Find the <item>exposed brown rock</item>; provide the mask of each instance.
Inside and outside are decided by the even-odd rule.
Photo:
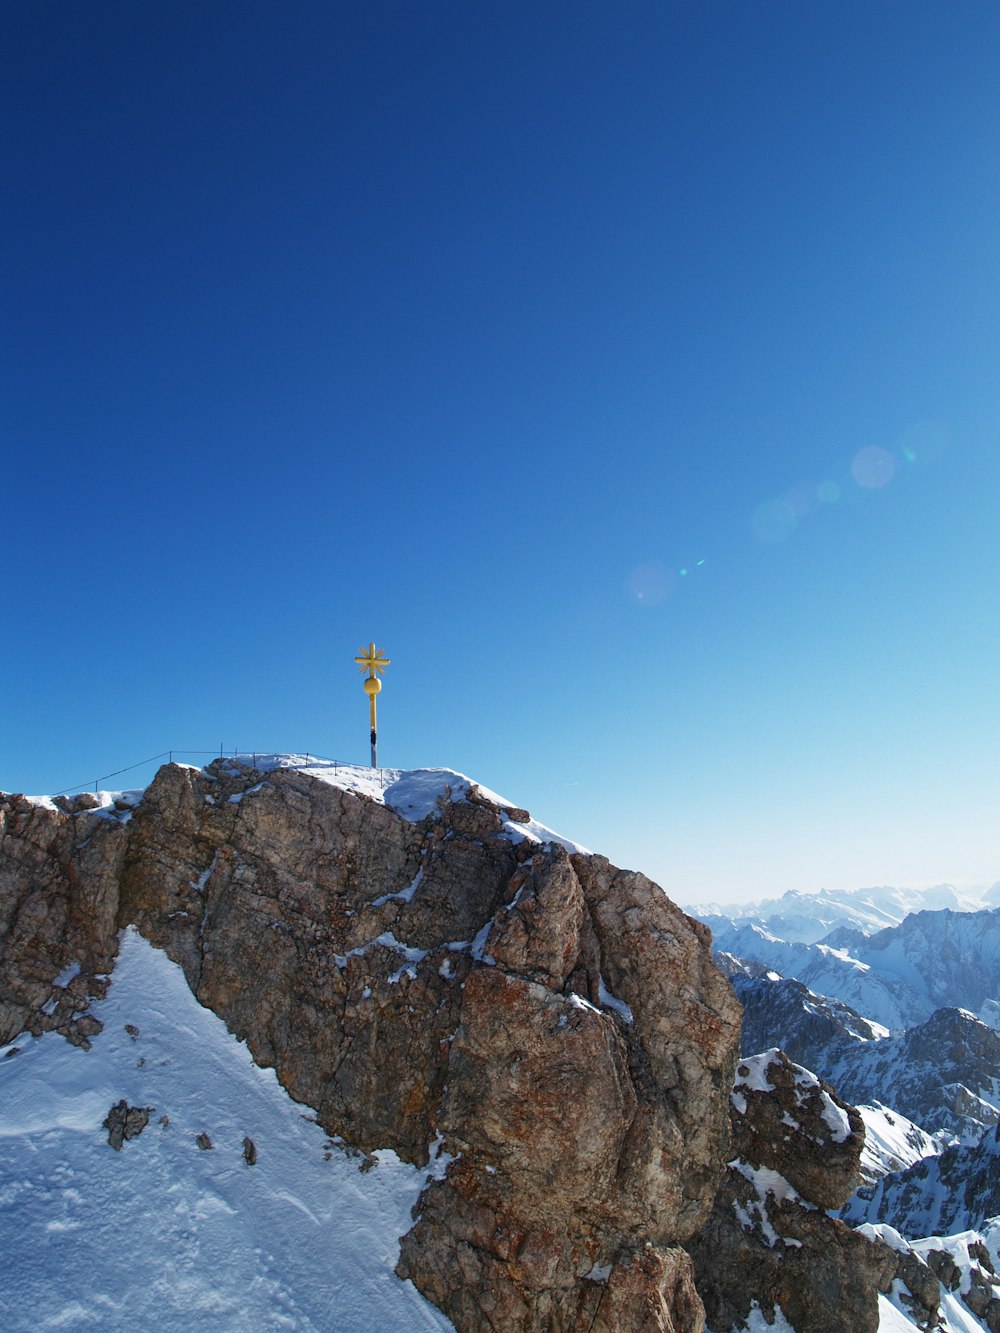
[[[886,1244],[874,1244],[824,1212],[846,1200],[856,1181],[863,1141],[863,1124],[855,1109],[840,1101],[830,1088],[775,1050],[738,1064],[732,1109],[734,1155],[707,1223],[688,1244],[710,1329],[722,1331],[744,1322],[754,1300],[770,1316],[778,1306],[798,1333],[875,1333],[879,1323],[877,1299],[896,1275],[898,1257]]]
[[[616,1333],[620,1330],[660,1330],[664,1333],[700,1333],[704,1328],[703,1308],[695,1288],[692,1266],[689,1256],[679,1248],[664,1250],[648,1245],[613,1268],[591,1323],[579,1325],[589,1333]]]
[[[770,1087],[765,1091],[748,1084],[754,1062],[738,1063],[733,1100],[734,1121],[739,1125],[740,1156],[755,1167],[766,1166],[779,1172],[802,1197],[823,1208],[837,1208],[847,1202],[858,1183],[860,1157],[864,1140],[864,1124],[858,1111],[838,1097],[832,1088],[792,1061],[780,1050],[772,1051],[763,1072]]]
[[[430,1181],[402,1247],[401,1269],[464,1330],[699,1330],[702,1317],[681,1242],[708,1217],[727,1151],[729,1094],[741,1016],[732,992],[711,961],[708,935],[644,876],[618,870],[605,861],[510,837],[506,825],[529,817],[476,791],[414,825],[383,804],[290,769],[263,774],[220,760],[203,773],[177,764],[162,768],[128,824],[68,802],[63,810],[9,807],[18,825],[8,846],[0,934],[21,1006],[8,1014],[11,1033],[33,1020],[51,995],[53,976],[74,959],[91,972],[110,970],[117,930],[130,923],[182,965],[193,989],[335,1136],[365,1153],[387,1147],[421,1165],[441,1146],[451,1159],[443,1178]]]
[[[945,1250],[931,1249],[926,1256],[926,1263],[944,1287],[949,1291],[957,1290],[961,1281],[961,1271],[951,1254]],[[969,1248],[970,1256],[974,1252],[971,1244]]]
[[[0,1044],[24,1030],[34,1035],[56,1030],[83,1047],[101,1026],[86,1014],[92,999],[102,997],[117,949],[116,926],[119,877],[127,840],[127,829],[116,819],[91,810],[92,796],[64,802],[65,810],[54,809],[21,796],[0,793]],[[65,986],[54,986],[54,979],[75,964],[80,972]]]

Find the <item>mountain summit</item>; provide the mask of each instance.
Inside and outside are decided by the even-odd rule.
[[[274,756],[250,764],[221,758],[204,770],[169,763],[141,797],[0,798],[0,1041],[60,1032],[86,1061],[104,1039],[102,1016],[123,933],[131,928],[180,967],[193,993],[315,1117],[332,1147],[410,1164],[426,1178],[400,1249],[398,1269],[460,1329],[697,1329],[703,1317],[684,1243],[708,1218],[724,1168],[740,1013],[731,989],[711,959],[709,934],[645,877],[566,844],[519,809],[457,774],[436,770],[385,774]],[[121,1173],[168,1130],[171,1115],[144,1064],[78,1130],[90,1148],[103,1139],[108,1171]],[[160,1327],[192,1327],[192,1313],[167,1302]],[[247,1128],[244,1168],[264,1149]],[[153,1212],[170,1207],[172,1196],[147,1200]],[[194,1151],[215,1146],[204,1132]]]

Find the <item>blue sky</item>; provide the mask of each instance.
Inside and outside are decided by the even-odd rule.
[[[56,791],[169,748],[296,749],[365,762],[368,715],[352,656],[373,638],[392,659],[380,701],[380,760],[396,766],[450,765],[501,791],[568,835],[652,875],[682,902],[874,883],[992,882],[1000,876],[998,745],[1000,396],[1000,9],[993,3],[484,3],[42,3],[3,6],[2,471],[4,553],[0,788]]]

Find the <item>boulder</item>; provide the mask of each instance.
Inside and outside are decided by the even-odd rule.
[[[731,1101],[733,1153],[708,1222],[686,1245],[693,1258],[697,1289],[704,1303],[709,1328],[722,1333],[742,1325],[755,1301],[770,1319],[779,1308],[797,1333],[876,1333],[879,1324],[878,1292],[887,1290],[895,1274],[897,1257],[886,1244],[871,1242],[825,1212],[847,1200],[858,1177],[864,1126],[856,1110],[841,1101],[830,1088],[775,1049],[739,1062]]]

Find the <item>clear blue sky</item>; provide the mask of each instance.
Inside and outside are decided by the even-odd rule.
[[[454,766],[526,805],[545,823],[654,877],[682,901],[872,883],[990,882],[1000,876],[1000,95],[1000,7],[993,0],[806,3],[399,3],[8,0],[2,7],[2,615],[0,788],[59,790],[169,748],[303,749],[364,763],[368,721],[353,654],[373,638],[392,658],[380,704],[380,760],[393,766]]]

